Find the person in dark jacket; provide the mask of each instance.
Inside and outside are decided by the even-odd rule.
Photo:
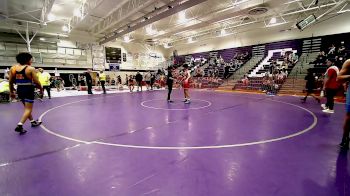
[[[153,90],[153,86],[155,82],[156,78],[155,74],[153,73],[151,73],[151,78],[150,82],[151,90]]]
[[[316,82],[315,77],[311,69],[308,69],[308,72],[306,76],[305,77],[306,82],[307,80],[306,85],[306,95],[305,97],[301,99],[303,103],[305,103],[308,96],[312,96],[317,102],[318,100],[318,103],[320,103],[320,99],[319,98],[315,96],[314,91],[316,87]]]
[[[169,68],[168,66],[168,71],[166,83],[168,87],[168,94],[167,101],[170,103],[174,102],[171,99],[171,94],[173,86],[174,79],[173,77],[172,70],[173,72],[173,68],[171,65]]]
[[[141,89],[142,92],[142,83],[143,77],[138,71],[135,77],[137,84],[137,91],[139,91],[139,86]]]
[[[87,91],[88,89],[88,94],[93,94],[92,91],[92,80],[91,73],[91,69],[88,69],[86,73],[85,71],[85,77],[88,88]]]

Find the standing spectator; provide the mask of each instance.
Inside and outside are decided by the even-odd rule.
[[[349,86],[350,78],[350,60],[347,60],[344,64],[339,74],[338,75],[337,80],[341,83],[347,83],[348,85],[346,99],[346,115],[343,130],[343,135],[342,140],[340,144],[341,147],[347,149],[349,148],[349,143],[350,137],[349,139],[350,129],[350,84]]]
[[[191,74],[187,64],[185,64],[183,65],[184,71],[183,70],[184,74],[183,85],[184,92],[184,96],[185,98],[184,103],[186,104],[190,104],[190,94],[189,96],[190,82]]]
[[[137,85],[137,91],[139,91],[139,86],[141,89],[142,92],[142,85],[143,77],[138,71],[135,78],[136,79]]]
[[[134,80],[132,75],[130,75],[128,80],[128,84],[130,92],[133,92],[134,88]]]
[[[339,85],[337,81],[336,81],[339,70],[334,64],[334,59],[328,59],[326,62],[328,68],[325,74],[325,76],[324,87],[327,100],[327,104],[323,104],[320,106],[324,109],[322,111],[326,113],[334,113],[334,98],[336,94],[339,87]]]
[[[270,62],[270,67],[269,68],[270,74],[274,74],[274,72],[278,64],[277,64],[276,60],[272,60],[271,64]]]
[[[103,90],[103,94],[106,94],[105,84],[106,82],[106,74],[101,70],[99,75],[99,79],[101,86]]]
[[[80,80],[80,84],[79,82],[80,86],[85,86],[86,85],[85,82],[86,84],[84,75],[80,75],[79,77],[78,75],[78,82]],[[81,79],[79,79],[79,78],[80,78]]]
[[[88,69],[86,73],[85,71],[85,76],[86,82],[88,89],[87,88],[88,94],[93,94],[92,91],[92,81],[93,83],[91,75],[91,69]]]
[[[38,77],[41,84],[44,90],[46,90],[48,95],[49,99],[51,99],[50,86],[50,80],[51,76],[48,72],[44,72],[44,69],[40,68],[39,69]]]
[[[156,78],[154,73],[151,73],[151,78],[150,82],[151,90],[153,90],[153,86],[155,82]]]
[[[129,78],[127,74],[126,75],[125,79],[125,83],[128,87],[128,84]]]
[[[122,80],[120,75],[118,75],[117,78],[117,87],[118,89],[122,88]]]
[[[312,73],[311,69],[306,70],[308,71],[307,75],[305,77],[306,82],[307,80],[306,85],[306,96],[300,100],[304,101],[302,102],[305,103],[308,96],[311,96],[320,103],[320,99],[314,95],[314,91],[316,87],[316,81],[314,73]]]
[[[151,72],[149,71],[145,74],[144,78],[144,82],[145,80],[147,90],[149,90],[151,85]]]

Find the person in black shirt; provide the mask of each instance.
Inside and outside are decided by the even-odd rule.
[[[169,103],[173,102],[170,97],[171,97],[171,94],[174,80],[172,72],[173,71],[173,67],[171,65],[169,68],[168,66],[168,71],[166,85],[167,83],[168,89],[168,95],[167,100]]]
[[[138,87],[137,86],[137,91],[139,91],[139,87],[141,87],[141,92],[142,90],[142,83],[143,77],[138,71],[135,77]]]
[[[153,90],[153,86],[155,82],[155,80],[156,78],[154,73],[151,73],[151,78],[150,82],[151,90]]]
[[[316,84],[315,77],[311,69],[308,69],[308,72],[306,76],[305,77],[306,82],[307,80],[306,85],[306,95],[305,97],[301,99],[303,103],[305,103],[308,96],[312,96],[317,102],[318,100],[318,103],[320,103],[320,99],[314,95],[314,89],[316,88]]]
[[[88,69],[86,73],[85,72],[85,77],[88,88],[87,91],[88,89],[88,94],[93,94],[92,91],[92,78],[90,74],[91,73],[91,69]]]

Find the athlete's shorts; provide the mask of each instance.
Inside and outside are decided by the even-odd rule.
[[[18,85],[17,90],[18,97],[23,103],[27,102],[28,103],[33,103],[34,101],[34,93],[35,87],[31,85]]]
[[[350,84],[347,90],[346,101],[346,112],[349,113],[350,113]]]

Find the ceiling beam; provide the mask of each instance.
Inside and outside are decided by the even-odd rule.
[[[134,22],[136,23],[136,24],[132,26],[128,25],[130,26],[119,28],[122,30],[117,30],[115,33],[110,36],[100,41],[100,44],[104,44],[117,38],[136,30],[150,24],[170,16],[184,10],[204,2],[208,0],[189,0],[185,2],[178,1],[174,0],[171,4],[166,5],[152,13],[150,18],[146,20],[142,20],[140,19]],[[168,7],[169,5],[173,6],[170,10],[169,8],[164,11],[163,8],[164,7]],[[158,11],[159,13],[154,13]]]
[[[8,11],[7,0],[1,0],[0,3],[0,15],[4,15],[7,16],[8,15]]]
[[[45,0],[43,6],[41,13],[41,17],[40,20],[43,25],[46,21],[47,23],[47,17],[49,13],[50,13],[55,1],[56,0]]]
[[[324,12],[319,16],[316,18],[319,19],[335,10],[349,0],[341,0],[336,3],[332,2],[330,2],[327,4],[325,4],[317,6],[315,5],[308,8],[301,8],[300,6],[300,9],[296,11],[291,11],[284,13],[280,14],[281,17],[290,16],[302,13],[310,12],[321,9],[327,9],[325,8],[331,7],[331,8]],[[200,23],[189,27],[181,29],[181,33],[185,31],[189,31],[192,29],[197,29],[203,27],[204,23]],[[244,26],[261,22],[263,22],[261,19],[256,21],[245,23],[239,25],[229,26],[224,29],[238,28],[236,27]],[[216,27],[205,31],[199,32],[193,36],[202,36],[208,34],[210,34],[210,32],[219,30],[222,28],[216,28]],[[192,36],[190,36],[185,36],[171,42],[176,42],[187,39],[187,38]],[[217,19],[217,18],[209,21],[209,23],[216,23],[213,21]],[[167,36],[168,33],[165,34],[160,37],[165,38],[162,36]],[[227,15],[222,18],[226,18],[229,16]],[[273,15],[269,16],[272,17]]]

